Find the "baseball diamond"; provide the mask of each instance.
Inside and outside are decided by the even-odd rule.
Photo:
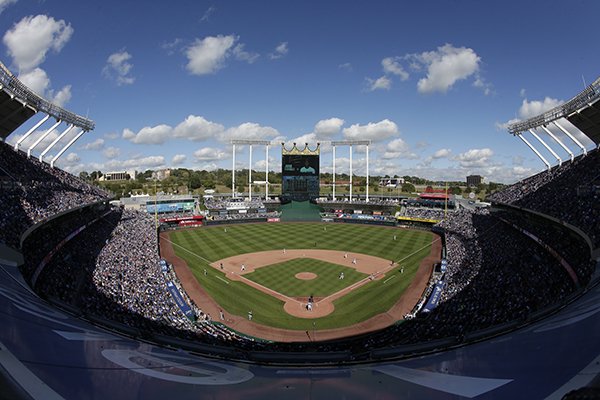
[[[402,320],[404,315],[414,307],[427,283],[434,261],[439,260],[441,244],[436,234],[425,231],[358,225],[328,224],[325,231],[322,223],[278,223],[274,224],[247,224],[228,227],[227,231],[219,227],[204,227],[193,230],[181,230],[161,235],[161,253],[172,263],[188,294],[202,304],[205,312],[215,316],[223,309],[227,317],[225,325],[240,332],[265,339],[283,341],[306,341],[306,331],[319,333],[313,340],[327,340],[380,329]],[[314,279],[300,280],[295,275],[304,273],[314,274]],[[246,316],[252,311],[252,322]]]

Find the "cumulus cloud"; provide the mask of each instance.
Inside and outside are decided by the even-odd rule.
[[[352,140],[364,140],[381,141],[399,134],[399,130],[397,126],[394,122],[387,119],[374,123],[369,123],[365,125],[354,124],[347,128],[343,129],[343,133],[346,138]]]
[[[105,142],[102,138],[98,138],[92,142],[86,144],[80,147],[81,149],[86,150],[99,150],[103,148]]]
[[[281,58],[285,56],[288,52],[289,51],[288,46],[288,42],[282,42],[275,48],[274,52],[269,54],[269,58],[273,60]]]
[[[224,131],[224,127],[220,124],[209,121],[202,116],[188,115],[184,121],[177,125],[173,131],[173,136],[179,138],[186,138],[190,140],[200,141],[215,137]]]
[[[4,34],[3,41],[8,49],[8,53],[12,58],[14,64],[18,67],[19,71],[29,71],[39,66],[45,59],[49,50],[58,53],[70,39],[73,33],[73,28],[63,20],[55,20],[54,18],[44,15],[38,15],[25,17]]]
[[[49,51],[58,53],[70,39],[73,33],[72,27],[63,20],[56,20],[45,15],[37,15],[23,18],[4,34],[3,41],[8,50],[8,55],[12,57],[12,63],[18,68],[19,78],[26,86],[39,95],[48,99],[59,107],[64,105],[71,99],[71,86],[67,85],[57,91],[52,90],[50,79],[45,71],[38,67],[44,62]]]
[[[233,48],[233,53],[236,59],[241,61],[245,61],[250,64],[254,63],[260,56],[260,54],[253,52],[248,52],[244,50],[245,45],[240,43]]]
[[[222,140],[240,139],[255,140],[271,140],[280,135],[279,132],[274,128],[267,126],[262,126],[256,123],[247,122],[228,129],[220,136]]]
[[[195,75],[203,75],[215,73],[224,66],[224,62],[229,55],[234,45],[238,39],[238,37],[231,35],[224,36],[219,34],[218,36],[209,36],[202,39],[196,39],[192,45],[187,48],[186,53],[188,60],[187,68],[189,72]]]
[[[494,154],[492,150],[488,148],[481,149],[471,149],[463,153],[461,153],[454,158],[454,160],[458,161],[460,166],[464,168],[479,167],[483,167],[491,165],[490,159]]]
[[[176,154],[172,159],[172,165],[180,165],[184,163],[187,158],[187,156],[183,154]]]
[[[412,62],[412,67],[418,70],[422,68],[427,70],[427,76],[419,80],[417,86],[419,93],[447,92],[457,81],[466,79],[471,76],[478,77],[479,66],[481,59],[473,49],[464,47],[455,47],[451,44],[446,44],[433,51],[425,52],[418,54],[412,54],[405,57]]]
[[[450,149],[447,149],[443,148],[445,149],[440,149],[435,152],[434,153],[431,157],[434,159],[446,158],[447,157],[450,155],[451,151]]]
[[[0,15],[8,6],[17,2],[17,0],[0,0]]]
[[[117,158],[120,154],[120,149],[115,147],[107,147],[103,152],[103,154],[106,158],[111,159]]]
[[[404,81],[408,79],[409,75],[402,66],[399,62],[400,58],[398,57],[388,57],[383,59],[381,63],[384,71],[383,73],[396,75],[400,77],[400,80]]]
[[[330,137],[339,133],[341,128],[345,122],[344,120],[339,118],[334,117],[332,118],[326,119],[318,121],[314,128],[314,132],[317,136],[326,137]]]
[[[497,122],[495,127],[499,130],[506,130],[511,125],[536,116],[550,110],[563,104],[563,100],[556,99],[548,97],[546,97],[542,100],[535,100],[529,101],[528,99],[524,98],[518,112],[518,118],[514,118],[502,123]],[[520,93],[524,94],[524,89],[522,89]]]
[[[401,138],[398,138],[393,140],[388,143],[382,156],[383,159],[396,159],[400,158],[407,159],[413,159],[417,158],[417,155],[410,151],[408,144]]]
[[[367,78],[368,88],[369,91],[382,90],[389,90],[391,87],[392,82],[391,79],[384,75],[379,78],[374,80],[370,78]]]
[[[150,127],[145,127],[136,133],[131,130],[127,128],[123,130],[122,138],[130,141],[136,144],[161,144],[165,142],[167,138],[171,136],[172,132],[172,127],[165,124],[161,124],[156,126]]]
[[[163,156],[149,156],[145,157],[134,158],[127,160],[112,160],[108,161],[102,165],[103,169],[106,170],[118,171],[119,170],[132,170],[132,169],[140,171],[152,168],[161,167],[165,165],[165,160]]]
[[[194,152],[194,156],[197,161],[216,161],[224,159],[229,158],[229,153],[225,152],[224,150],[210,147],[206,147],[197,150]]]
[[[135,80],[135,77],[131,76],[131,72],[133,65],[130,61],[132,57],[131,54],[124,50],[121,50],[110,55],[107,60],[106,64],[103,69],[102,72],[105,77],[116,82],[118,86],[134,84]]]
[[[564,101],[548,97],[546,97],[542,100],[537,100],[529,101],[526,99],[524,99],[521,106],[519,110],[519,115],[521,119],[527,119],[536,116],[545,112],[564,103]]]

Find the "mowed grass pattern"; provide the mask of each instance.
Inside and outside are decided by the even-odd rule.
[[[332,294],[363,279],[368,277],[368,275],[357,271],[355,269],[310,258],[298,258],[292,260],[260,268],[251,273],[244,275],[244,277],[289,297],[307,297],[311,295],[318,297],[324,297]],[[311,280],[302,280],[295,277],[295,275],[302,272],[311,272],[318,276]],[[341,271],[344,273],[344,279],[339,279]]]
[[[410,283],[422,259],[429,254],[433,236],[431,232],[365,225],[314,223],[263,223],[208,227],[171,232],[171,237],[177,255],[186,261],[200,283],[225,312],[245,317],[249,311],[253,310],[253,321],[263,324],[281,328],[302,330],[313,329],[327,329],[351,325],[386,311],[395,303]],[[238,281],[231,281],[221,272],[212,268],[208,264],[217,260],[239,254],[270,250],[285,249],[327,249],[367,254],[401,262],[405,272],[400,273],[399,269],[389,272],[385,279],[373,281],[334,302],[335,310],[332,314],[318,319],[307,319],[292,317],[283,310],[283,303],[269,295]],[[209,273],[205,277],[203,269],[208,269]]]

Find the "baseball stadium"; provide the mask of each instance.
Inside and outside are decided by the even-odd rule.
[[[375,145],[369,138],[292,143],[230,136],[232,164],[230,192],[207,190],[201,196],[160,197],[156,192],[140,205],[70,173],[56,165],[68,149],[96,127],[93,119],[76,114],[35,93],[7,67],[0,62],[0,399],[161,398],[261,399],[424,398],[434,399],[563,398],[597,398],[600,376],[600,285],[600,77],[563,103],[533,117],[510,124],[506,131],[538,157],[546,169],[487,195],[484,201],[464,200],[443,189],[424,191],[413,198],[388,195],[370,186],[369,153]],[[352,151],[359,151],[366,158],[364,186],[353,180]],[[336,150],[350,151],[349,183],[336,174]],[[264,181],[253,180],[252,152],[266,151]],[[269,181],[269,151],[281,164],[281,186],[276,192]],[[241,182],[236,153],[248,149],[248,176]],[[324,183],[324,146],[333,152],[331,181]],[[548,162],[540,150],[556,155],[556,163]],[[59,133],[53,141],[46,139],[53,130]]]

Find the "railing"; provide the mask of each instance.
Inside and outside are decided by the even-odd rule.
[[[33,92],[21,82],[8,70],[4,64],[0,62],[0,85],[9,91],[16,97],[20,99],[26,104],[31,106],[36,110],[41,111],[50,115],[56,119],[76,126],[85,131],[92,131],[95,127],[95,123],[91,120],[66,110],[44,99]]]
[[[583,91],[572,99],[565,103],[530,119],[512,124],[508,126],[509,133],[516,135],[529,129],[533,129],[540,126],[545,125],[560,118],[565,117],[577,110],[600,98],[600,77]]]

